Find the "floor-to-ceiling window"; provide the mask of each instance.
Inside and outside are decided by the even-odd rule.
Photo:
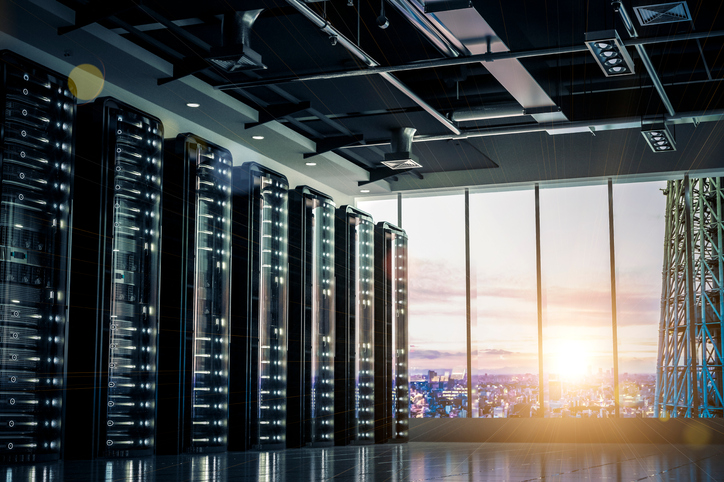
[[[666,198],[662,192],[666,187],[666,182],[648,182],[644,183],[615,184],[613,188],[613,201],[615,236],[618,350],[621,413],[623,417],[645,416],[653,418],[656,375],[656,364],[661,306],[662,272],[664,249],[664,219]]]
[[[666,181],[648,182],[594,183],[584,186],[542,186],[539,191],[540,232],[536,239],[536,198],[533,186],[507,191],[474,191],[469,195],[470,301],[466,299],[465,194],[402,195],[402,223],[410,238],[410,372],[412,417],[609,417],[617,414],[622,417],[659,417],[654,408],[665,239]],[[398,210],[396,197],[358,204],[378,219],[395,222]],[[716,204],[717,195],[707,192],[694,200],[694,224]],[[536,241],[540,243],[541,277],[536,277]],[[717,226],[701,229],[693,225],[712,240]],[[707,252],[707,267],[714,266],[713,254]],[[471,380],[472,400],[468,404],[467,383]],[[541,301],[540,339],[537,304]],[[683,243],[683,233],[669,241]],[[472,345],[467,352],[469,322]],[[468,373],[468,354],[472,360],[472,373]],[[683,206],[683,197],[674,203]],[[539,385],[540,362],[543,372]],[[538,282],[542,293],[537,297]]]
[[[476,416],[488,418],[513,417],[529,417],[538,411],[538,338],[534,190],[530,188],[525,190],[470,194],[471,285],[474,305],[473,313],[477,321],[473,337],[476,344],[478,364],[473,376],[479,401]]]
[[[383,199],[365,200],[361,200],[357,202],[356,206],[360,209],[372,215],[375,224],[382,222],[388,222],[394,225],[398,225],[398,201],[396,195],[395,197]]]
[[[410,350],[409,357],[411,417],[458,417],[467,415],[467,367],[464,214],[464,196],[460,194],[439,196],[402,198],[403,226],[409,237],[409,330]]]
[[[540,189],[540,237],[541,243],[543,326],[543,358],[544,378],[542,382],[545,398],[544,416],[555,417],[579,416],[586,417],[606,417],[614,413],[613,349],[608,202],[607,186],[603,185],[594,186]]]

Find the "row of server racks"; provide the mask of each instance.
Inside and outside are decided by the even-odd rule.
[[[389,223],[374,224],[371,215],[349,206],[337,207],[330,196],[304,185],[291,190],[284,176],[253,162],[234,167],[230,151],[189,133],[166,140],[160,119],[110,97],[77,107],[64,76],[6,50],[0,54],[4,108],[0,122],[2,182],[0,214],[0,463],[29,462],[67,458],[84,459],[241,450],[408,441],[407,310],[407,235]]]

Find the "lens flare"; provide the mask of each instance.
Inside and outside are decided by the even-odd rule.
[[[69,89],[74,96],[80,101],[88,102],[93,100],[102,92],[104,85],[104,73],[97,67],[91,64],[81,64],[74,68],[69,75],[68,79]]]

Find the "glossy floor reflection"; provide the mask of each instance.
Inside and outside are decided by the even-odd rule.
[[[446,482],[493,481],[579,481],[583,480],[638,481],[724,481],[724,446],[714,445],[695,447],[679,445],[551,444],[418,443],[399,445],[305,449],[270,452],[257,452],[186,456],[163,456],[141,459],[85,462],[77,461],[0,468],[0,481],[164,481],[325,481],[442,481]]]

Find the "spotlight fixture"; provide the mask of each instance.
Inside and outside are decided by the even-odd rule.
[[[264,138],[264,136],[262,135],[254,135],[253,134],[252,139],[257,140],[263,140]]]
[[[368,189],[362,189],[361,188],[360,193],[368,193],[371,191]]]
[[[633,62],[615,29],[585,33],[585,41],[586,45],[607,77],[611,77],[623,75],[630,75],[635,73]]]
[[[189,102],[185,105],[190,108],[196,108],[200,107],[200,103],[193,102]]]
[[[674,131],[674,124],[668,125],[662,120],[642,125],[641,133],[649,146],[655,153],[661,152],[676,151],[676,145]]]
[[[315,166],[317,165],[316,162],[306,162],[305,165],[308,166]]]

